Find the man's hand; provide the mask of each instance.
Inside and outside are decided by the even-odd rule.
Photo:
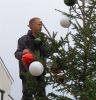
[[[25,53],[30,53],[30,50],[26,49],[24,49],[22,55],[27,54]]]
[[[21,59],[23,64],[24,64],[25,67],[27,65],[29,61],[26,60],[25,54],[31,53],[30,52],[30,50],[28,49],[24,49],[22,53],[22,59]],[[31,60],[31,57],[30,58]]]
[[[35,55],[32,53],[26,51],[28,50],[24,51],[24,54],[22,55],[22,59],[21,59],[23,64],[26,65],[28,65],[37,59]]]

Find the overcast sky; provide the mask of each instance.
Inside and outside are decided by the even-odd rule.
[[[63,36],[66,34],[67,29],[62,28],[59,23],[61,18],[64,16],[60,13],[54,10],[54,9],[58,9],[63,11],[68,12],[68,8],[69,9],[64,3],[63,0],[0,0],[0,55],[9,71],[12,76],[14,80],[14,82],[12,86],[12,95],[15,100],[21,100],[22,93],[22,89],[21,80],[19,79],[18,62],[15,58],[14,55],[14,53],[17,47],[17,42],[18,38],[27,33],[28,27],[27,27],[29,19],[33,17],[40,17],[45,25],[52,34],[53,30],[54,32],[58,32],[58,37]],[[46,32],[44,29],[42,30],[45,32]]]

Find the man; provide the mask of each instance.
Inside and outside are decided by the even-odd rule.
[[[35,100],[47,100],[45,89],[45,84],[44,80],[45,70],[42,75],[38,76],[34,76],[30,75],[29,71],[26,69],[28,69],[28,65],[23,62],[22,59],[23,55],[27,53],[34,53],[35,57],[37,56],[36,53],[36,52],[38,53],[39,51],[40,56],[43,60],[44,61],[46,60],[44,59],[48,56],[46,48],[46,39],[43,37],[45,37],[44,33],[41,32],[42,28],[42,20],[41,22],[40,18],[37,17],[30,19],[29,24],[30,25],[28,25],[30,29],[27,34],[18,39],[18,47],[15,53],[15,58],[19,60],[19,65],[20,77],[22,80],[23,95],[21,100],[34,100],[35,97]],[[37,59],[36,59],[34,60],[39,60]]]

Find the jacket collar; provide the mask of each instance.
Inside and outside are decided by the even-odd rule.
[[[27,35],[32,36],[32,31],[30,30],[28,30]]]
[[[36,38],[32,35],[32,31],[30,30],[28,30],[27,35],[33,38]]]

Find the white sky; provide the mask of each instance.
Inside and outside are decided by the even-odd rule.
[[[58,9],[63,11],[68,12],[69,7],[65,6],[64,1],[62,0],[0,0],[0,55],[2,58],[5,64],[8,69],[14,80],[14,82],[12,86],[12,95],[15,100],[21,100],[22,91],[21,86],[22,88],[21,81],[19,78],[18,61],[15,59],[14,54],[15,51],[17,47],[17,42],[18,38],[25,34],[27,34],[26,33],[28,29],[27,25],[30,18],[35,17],[40,17],[45,25],[52,34],[53,30],[54,32],[58,32],[58,37],[63,36],[67,33],[66,32],[67,29],[62,28],[59,23],[61,18],[64,16],[60,13],[54,10],[54,9]],[[46,32],[44,29],[42,30]]]

